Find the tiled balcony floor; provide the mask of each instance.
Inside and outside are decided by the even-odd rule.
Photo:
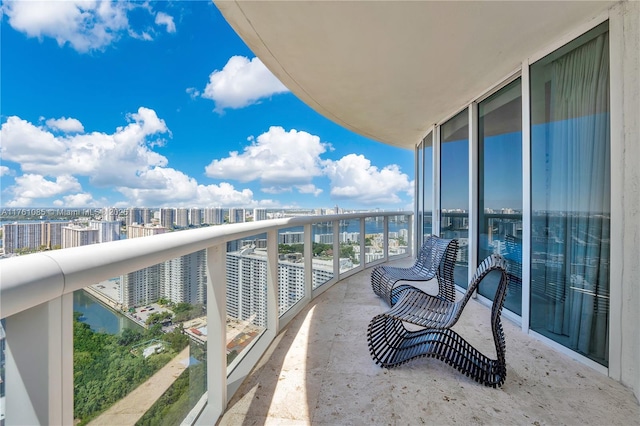
[[[507,377],[503,387],[495,389],[483,387],[437,359],[421,358],[389,370],[377,366],[370,356],[366,339],[367,325],[373,316],[386,310],[386,305],[371,291],[370,268],[340,282],[317,298],[289,324],[288,328],[279,335],[261,361],[229,403],[219,425],[372,425],[469,424],[512,425],[640,425],[640,408],[632,392],[617,382],[524,334],[517,325],[503,318],[507,347]],[[472,299],[454,329],[486,354],[496,354],[490,335],[489,309]],[[411,259],[403,259],[397,265],[409,264]]]

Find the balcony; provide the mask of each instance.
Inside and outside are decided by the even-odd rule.
[[[31,255],[2,261],[2,314],[7,332],[6,424],[73,424],[73,385],[72,292],[110,277],[129,272],[206,248],[208,276],[206,363],[206,391],[183,420],[188,424],[238,424],[243,423],[342,424],[500,423],[631,424],[640,416],[640,409],[632,392],[617,382],[522,332],[519,326],[508,320],[504,324],[507,341],[507,380],[501,389],[482,387],[438,360],[422,358],[391,370],[381,369],[371,360],[365,339],[368,320],[387,308],[370,290],[368,266],[390,261],[402,265],[412,262],[409,252],[390,256],[390,221],[399,221],[408,232],[407,247],[411,247],[411,213],[404,212],[306,217],[222,226]],[[266,284],[266,319],[259,335],[234,360],[228,360],[227,296],[225,276],[229,274],[226,243],[266,233],[266,266],[263,279]],[[335,252],[339,252],[340,225],[347,221],[355,222],[365,238],[358,238],[359,253],[374,252],[368,245],[384,248],[379,256],[368,256],[346,268],[337,255],[333,259],[333,277],[325,276],[326,281],[314,281],[314,274],[305,272],[304,292],[298,296],[283,298],[278,269],[277,244],[280,235],[291,236],[291,229],[303,228],[305,271],[312,271],[311,241],[318,229],[331,230]],[[491,353],[488,307],[472,300],[455,329],[484,352]],[[129,417],[132,403],[128,394],[117,409],[96,418],[92,424],[134,424],[140,416]],[[375,236],[367,231],[376,222],[382,225],[382,235]]]

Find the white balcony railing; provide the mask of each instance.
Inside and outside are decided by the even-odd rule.
[[[191,423],[212,423],[224,412],[227,402],[282,328],[315,297],[329,287],[347,276],[388,260],[390,255],[389,221],[401,216],[405,219],[407,232],[406,251],[396,256],[410,256],[412,245],[412,212],[369,212],[340,215],[308,216],[209,227],[67,249],[44,252],[0,260],[0,318],[4,319],[6,336],[5,418],[6,424],[73,424],[74,373],[73,368],[73,292],[99,282],[205,249],[207,254],[207,391],[201,401],[185,420]],[[255,342],[228,366],[226,354],[227,285],[226,272],[227,242],[266,233],[266,329]],[[284,313],[278,307],[278,232],[294,227],[303,229],[304,239],[304,296]],[[333,277],[321,286],[313,283],[312,264],[312,233],[316,223],[333,229]],[[359,222],[359,263],[350,269],[341,267],[339,238],[341,221]],[[370,221],[382,221],[384,230],[383,234],[365,239]],[[382,248],[382,252],[372,253],[371,244]]]

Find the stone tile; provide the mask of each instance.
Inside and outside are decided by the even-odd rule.
[[[393,424],[392,415],[388,409],[388,404],[391,400],[388,391],[391,385],[382,371],[376,376],[364,376],[357,374],[342,374],[330,372],[326,373],[317,407],[311,424],[356,425]]]

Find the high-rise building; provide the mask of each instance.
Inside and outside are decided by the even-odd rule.
[[[140,211],[140,221],[137,223],[144,224],[148,224],[152,223],[152,213],[150,209],[148,208],[141,208]]]
[[[105,221],[113,221],[120,220],[119,215],[119,209],[112,207],[104,207],[102,210],[102,220]]]
[[[42,248],[47,249],[54,249],[62,247],[62,227],[69,225],[69,222],[44,222],[22,223],[8,223],[4,225],[4,231],[2,235],[3,246],[6,253],[14,253],[22,249],[37,250]]]
[[[206,224],[216,225],[223,224],[224,220],[225,210],[220,207],[213,208],[204,208],[204,218],[203,222]]]
[[[229,223],[244,223],[245,221],[245,209],[241,208],[232,208],[230,209],[229,210]]]
[[[157,301],[161,297],[165,297],[175,303],[184,302],[193,304],[206,302],[206,250],[200,251],[163,262],[144,269],[121,276],[120,301],[126,308],[143,305]],[[128,238],[137,238],[161,234],[169,231],[165,227],[154,225],[140,225],[134,224],[127,228]]]
[[[99,243],[99,230],[81,226],[79,225],[71,225],[62,227],[62,249]]]
[[[177,228],[187,228],[189,225],[189,210],[186,208],[177,208],[175,211],[175,224]]]
[[[121,221],[89,221],[89,228],[98,230],[98,242],[102,243],[119,240],[120,238],[120,233]]]
[[[313,242],[317,243],[326,244],[333,244],[333,233],[325,233],[323,234],[316,234],[315,233]]]
[[[339,235],[339,239],[340,243],[355,243],[359,242],[360,238],[360,233],[358,232],[341,232]]]
[[[134,207],[131,207],[126,210],[126,214],[124,223],[127,227],[135,223],[140,223],[139,220],[140,212],[138,208]]]
[[[297,244],[304,243],[304,232],[300,231],[300,232],[285,231],[287,232],[282,232],[278,234],[278,244]]]
[[[127,238],[135,238],[148,236],[153,235],[161,234],[166,232],[169,230],[166,228],[158,225],[146,224],[148,225],[134,224],[127,228]]]
[[[161,264],[160,296],[168,299],[175,303],[180,303],[184,302],[193,304],[206,302],[206,285],[207,281],[206,272],[206,250],[201,250],[190,254],[169,260]]]
[[[202,225],[202,209],[198,208],[191,208],[189,211],[189,224],[193,226],[198,227]]]
[[[129,273],[121,277],[121,283],[119,291],[120,303],[126,308],[144,305],[158,300],[160,296],[160,288],[161,264],[157,264],[140,270]]]
[[[44,243],[48,249],[58,249],[62,247],[62,227],[69,225],[70,222],[44,222],[45,232]]]
[[[239,251],[227,253],[226,261],[227,271],[227,315],[237,320],[248,321],[259,327],[265,327],[267,319],[266,314],[266,285],[267,267],[266,256],[260,256],[261,251],[256,251],[252,248],[246,248]]]
[[[226,261],[227,271],[227,313],[230,317],[244,321],[249,321],[253,324],[260,327],[266,326],[266,250],[259,250],[252,246],[246,246],[241,250],[227,253]],[[304,263],[301,254],[295,253],[280,257],[278,263],[278,290],[279,314],[283,313],[304,296]],[[321,262],[314,262],[312,272],[312,284],[314,289],[333,278],[333,261]]]
[[[129,273],[121,277],[119,295],[120,299],[119,301],[125,308],[137,306],[154,302],[158,300],[160,296],[161,280],[161,263],[147,268]],[[167,228],[161,226],[147,225],[139,225],[135,224],[127,227],[127,239],[136,238],[160,234],[167,232]]]
[[[46,241],[44,238],[44,227],[42,222],[32,223],[19,223],[8,223],[3,225],[3,246],[6,253],[14,253],[22,249],[36,250],[42,246],[46,245]]]
[[[254,208],[253,211],[253,220],[255,221],[266,220],[267,218],[267,212],[265,208]]]
[[[160,225],[164,227],[169,229],[173,229],[174,228],[175,218],[175,210],[171,208],[161,208],[160,211]]]

